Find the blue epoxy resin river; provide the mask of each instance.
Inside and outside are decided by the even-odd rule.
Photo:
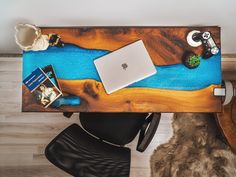
[[[59,79],[74,80],[93,79],[97,81],[101,81],[94,65],[93,61],[98,58],[110,52],[109,51],[103,50],[86,49],[70,44],[66,44],[64,48],[50,47],[47,50],[34,52],[35,51],[25,52],[23,54],[23,79],[27,77],[30,73],[38,67],[43,67],[50,64],[52,65]],[[172,90],[196,90],[204,88],[209,86],[212,84],[221,84],[221,55],[220,53],[206,60],[201,58],[201,62],[199,67],[195,69],[190,69],[186,68],[183,64],[179,64],[164,66],[156,66],[157,72],[156,74],[152,76],[128,86],[129,87],[135,87],[156,88]]]

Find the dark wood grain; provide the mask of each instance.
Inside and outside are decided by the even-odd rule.
[[[23,102],[23,111],[28,111],[61,112],[86,112],[84,111],[93,112],[221,112],[221,100],[217,97],[213,96],[214,87],[220,87],[216,85],[212,85],[206,88],[200,90],[190,91],[185,91],[165,90],[161,89],[141,88],[125,88],[121,90],[114,92],[113,94],[107,95],[101,83],[93,80],[59,80],[63,93],[67,93],[78,96],[83,100],[80,106],[62,106],[56,109],[54,108],[44,108],[33,100],[31,95],[24,86],[23,89],[23,97],[30,102]]]
[[[213,27],[86,27],[64,28],[42,28],[42,31],[44,34],[55,33],[59,34],[64,42],[68,43],[72,43],[84,48],[95,49],[102,49],[112,51],[116,50],[122,47],[140,39],[144,42],[146,48],[153,61],[157,65],[167,65],[181,63],[183,54],[186,50],[190,50],[200,55],[202,54],[203,50],[202,46],[195,48],[190,47],[187,43],[186,38],[188,32],[193,30],[206,31],[210,31],[218,47],[220,47],[220,28],[215,26]]]

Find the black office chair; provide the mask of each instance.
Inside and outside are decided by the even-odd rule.
[[[140,134],[136,150],[143,152],[150,143],[155,133],[159,123],[160,119],[160,113],[154,113],[150,114],[146,113],[89,113],[85,113],[80,113],[80,121],[83,128],[90,133],[100,139],[116,145],[123,146],[131,142],[135,138],[140,130]]]
[[[160,114],[157,113],[149,115],[145,113],[80,113],[80,117],[81,123],[86,131],[76,124],[74,124],[68,127],[53,140],[48,145],[45,150],[45,154],[49,161],[58,167],[75,177],[128,177],[130,169],[130,149],[122,146],[133,140],[139,131],[140,132],[137,149],[142,152],[144,151],[150,142],[154,135],[158,126],[160,118]]]

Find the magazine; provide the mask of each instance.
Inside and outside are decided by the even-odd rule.
[[[51,104],[59,97],[63,94],[61,92],[59,89],[50,79],[44,72],[41,68],[38,68],[30,74],[23,82],[25,85],[33,95],[37,102],[42,105],[46,108]]]
[[[42,68],[42,69],[44,72],[50,79],[57,87],[60,91],[61,89],[61,88],[57,80],[57,78],[53,68],[52,65],[48,65]]]

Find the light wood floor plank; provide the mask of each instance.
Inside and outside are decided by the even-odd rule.
[[[3,82],[7,82],[11,81],[15,82],[16,81],[20,82],[22,81],[22,77],[19,71],[0,71],[0,81]]]
[[[38,177],[71,177],[71,175],[69,175],[63,171],[57,168],[52,165],[39,165],[35,166],[29,165],[27,166],[12,166],[0,167],[0,177]]]
[[[21,68],[22,62],[21,60],[15,61],[9,61],[11,60],[7,61],[1,61],[0,59],[0,71],[17,71],[21,72],[22,70],[22,66]]]
[[[22,88],[21,83],[22,82],[17,81],[19,82],[15,81],[17,82],[11,81],[12,82],[6,81],[5,82],[0,80],[0,89],[3,90],[7,90],[11,89],[16,90],[21,90],[21,86]]]
[[[17,112],[20,113],[21,109],[21,104],[19,103],[1,103],[0,101],[0,115],[4,114],[5,112],[9,112],[13,113]]]

